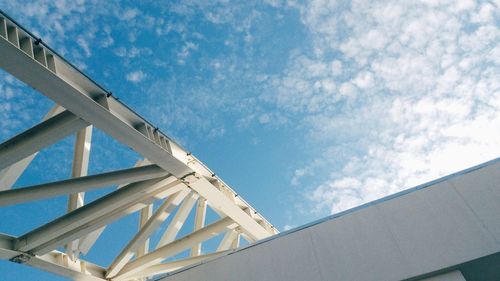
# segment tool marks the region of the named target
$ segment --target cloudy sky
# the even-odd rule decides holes
[[[441,1],[280,1],[163,1],[119,2],[74,0],[70,1],[26,1],[0,0],[0,8],[43,39],[49,45],[195,154],[282,231],[495,158],[500,156],[500,1],[447,0]],[[4,140],[35,124],[51,107],[50,101],[31,90],[6,73],[0,72],[0,137]],[[72,141],[71,137],[41,153],[17,186],[69,177]],[[91,173],[132,166],[137,156],[98,131],[94,133],[94,149],[91,156]],[[44,212],[38,219],[25,222],[14,230],[0,219],[0,231],[17,235],[63,213],[65,206],[62,198],[61,209],[56,209],[39,203]],[[13,210],[21,220],[31,209],[27,205],[21,210]],[[46,166],[57,168],[53,173],[42,173]],[[0,271],[10,267],[0,263]]]

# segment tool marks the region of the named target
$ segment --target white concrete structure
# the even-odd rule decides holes
[[[39,124],[0,144],[0,207],[64,195],[68,196],[67,214],[18,237],[0,234],[0,258],[32,266],[77,280],[140,280],[219,255],[238,246],[241,237],[251,243],[278,233],[270,223],[200,161],[153,125],[120,102],[109,92],[88,77],[0,10],[0,67],[55,102],[54,107]],[[11,188],[40,150],[72,134],[76,134],[71,179],[21,188]],[[87,176],[93,125],[142,155],[144,159],[129,169]],[[134,212],[140,212],[138,231],[124,248],[109,266],[99,266],[80,259],[80,255],[88,252],[108,224]],[[84,192],[111,185],[118,186],[116,190],[88,204],[84,204]],[[170,215],[176,212],[157,246],[150,245],[150,237]],[[192,233],[179,238],[179,231],[195,205],[196,217]],[[210,238],[226,234],[214,252],[201,255],[202,243]],[[205,225],[205,214],[208,206],[221,217],[218,221]],[[190,252],[190,259],[165,263],[166,259],[182,252]],[[160,202],[160,207],[153,213],[154,202]],[[54,250],[61,246],[65,247],[65,253]]]
[[[161,281],[199,281],[206,280],[229,281],[282,280],[293,281],[408,280],[445,281],[489,281],[500,280],[500,158],[478,166],[326,218],[322,220],[285,232],[239,250],[231,251],[220,257],[191,266],[169,274]]]

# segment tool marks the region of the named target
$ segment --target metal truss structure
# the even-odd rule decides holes
[[[31,266],[76,280],[140,280],[181,268],[219,255],[239,246],[240,238],[253,242],[279,233],[271,224],[200,161],[147,121],[120,102],[109,92],[88,77],[51,49],[38,38],[0,11],[0,67],[55,102],[55,106],[39,124],[0,144],[0,207],[57,196],[68,195],[67,213],[52,221],[18,237],[0,234],[0,258]],[[76,134],[71,179],[19,188],[11,188],[39,151],[72,134]],[[87,176],[93,126],[142,155],[144,159],[131,168]],[[105,267],[80,259],[80,255],[87,253],[108,224],[135,212],[140,212],[138,231],[109,266]],[[116,190],[87,204],[83,204],[85,192],[113,185],[117,186]],[[224,235],[217,249],[211,253],[201,252],[201,243],[219,234]],[[150,245],[150,237],[175,210],[175,214],[156,246]],[[192,209],[196,210],[193,231],[182,237],[177,236]],[[205,215],[208,206],[219,215],[220,219],[205,226]],[[188,258],[165,262],[166,258],[190,251]]]

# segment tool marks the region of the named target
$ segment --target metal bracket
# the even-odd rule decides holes
[[[19,264],[23,264],[29,261],[33,256],[29,254],[25,253],[24,253],[10,259],[9,261],[14,262]]]

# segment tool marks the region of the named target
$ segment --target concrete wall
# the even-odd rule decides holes
[[[456,270],[454,271],[443,274],[437,275],[429,278],[421,279],[421,281],[466,281],[464,277],[460,271]]]
[[[236,280],[243,281],[268,280],[306,281],[361,280],[399,280],[413,278],[448,268],[452,272],[454,266],[495,253],[500,252],[500,158],[482,165],[368,204],[298,229],[287,232],[268,240],[205,263],[175,273],[162,279],[166,281]],[[430,280],[462,280],[456,279],[427,279]]]

